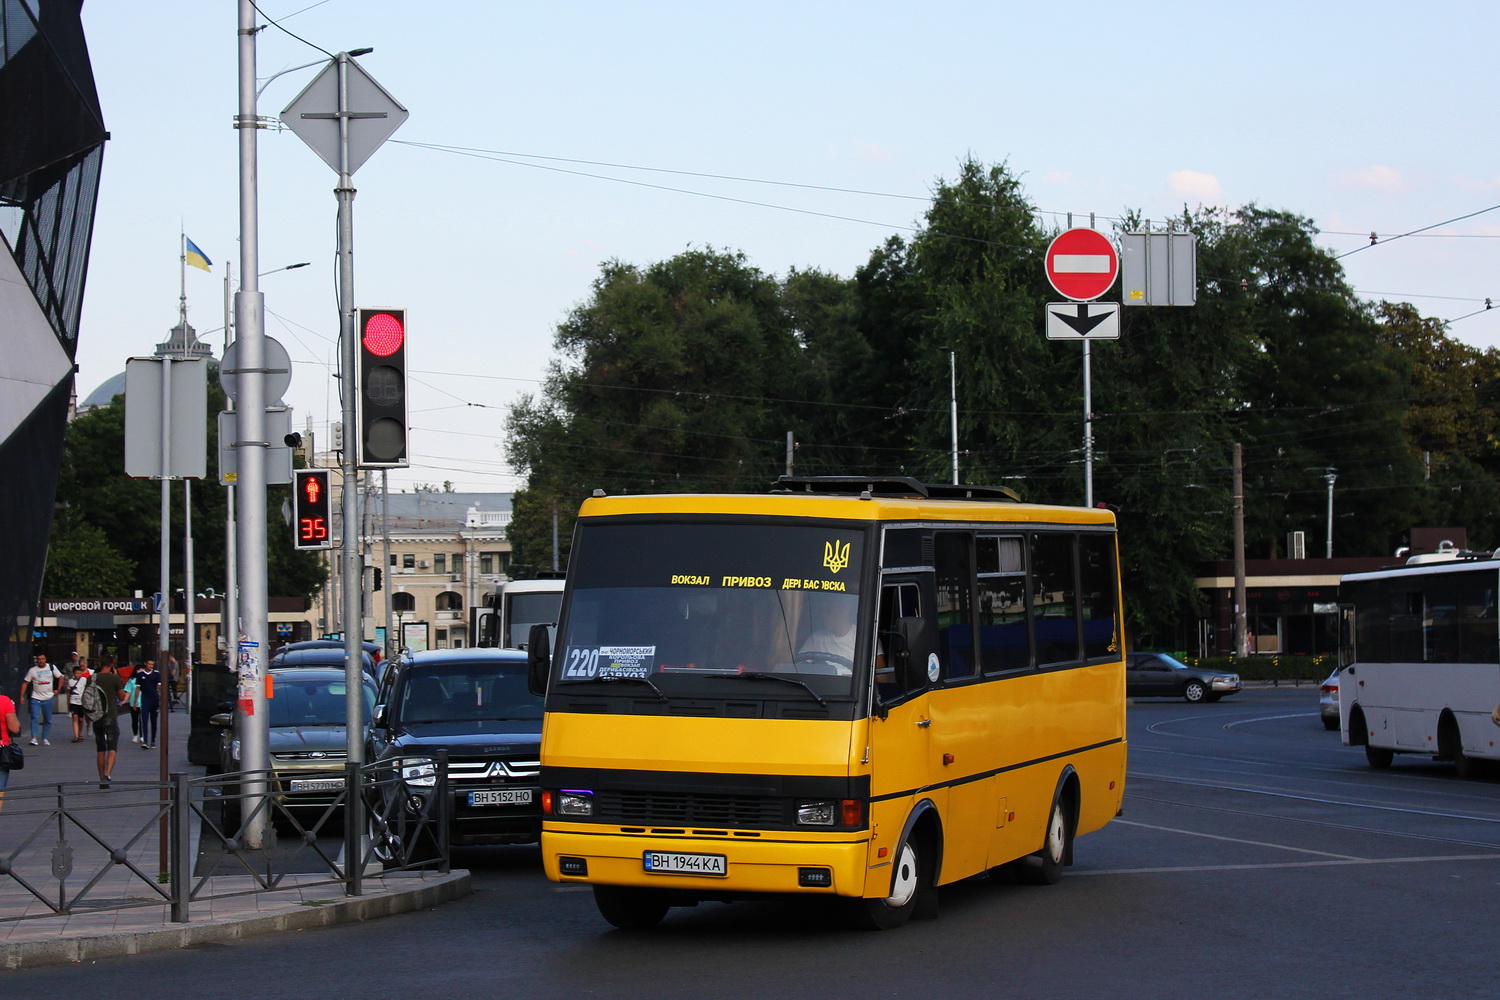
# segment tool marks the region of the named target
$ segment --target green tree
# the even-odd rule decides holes
[[[1079,437],[1054,417],[1066,410],[1081,411],[1077,366],[1064,366],[1055,345],[1039,336],[1047,294],[1042,258],[1050,235],[1038,223],[1035,209],[1005,165],[986,167],[971,159],[962,163],[955,181],[940,181],[921,228],[908,242],[893,236],[872,257],[856,278],[863,299],[862,328],[871,349],[867,385],[904,409],[903,418],[892,422],[891,437],[907,446],[903,470],[920,478],[948,481],[950,470],[950,350],[955,352],[958,370],[960,477],[971,483],[1009,483],[1035,499],[1077,496],[1081,478],[1071,467]]]
[[[778,473],[776,400],[788,399],[785,389],[799,356],[777,282],[746,263],[742,255],[706,249],[690,251],[644,268],[613,261],[605,264],[590,301],[574,310],[557,331],[555,343],[562,358],[552,363],[540,397],[524,397],[509,413],[508,456],[517,470],[528,475],[528,488],[515,498],[510,537],[518,563],[540,565],[550,557],[551,503],[561,500],[568,519],[560,529],[566,536],[579,500],[597,487],[613,492],[763,489]]]
[[[94,525],[84,522],[75,524],[64,515],[55,520],[49,544],[47,562],[43,583],[43,593],[51,600],[77,600],[99,598],[113,598],[131,593],[133,586],[133,568],[129,560],[110,544],[106,532]]]
[[[1408,303],[1380,303],[1378,314],[1383,338],[1406,359],[1410,369],[1409,400],[1405,420],[1405,436],[1422,469],[1423,522],[1430,524],[1467,527],[1471,544],[1487,546],[1500,538],[1500,416],[1500,353],[1493,348],[1481,350],[1452,339],[1442,321],[1422,316]]]

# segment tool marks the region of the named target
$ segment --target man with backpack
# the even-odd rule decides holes
[[[95,737],[100,789],[110,788],[112,771],[116,758],[119,738],[118,713],[124,698],[124,684],[116,671],[113,657],[105,657],[100,669],[91,680],[83,695],[83,707],[92,724]]]
[[[83,742],[85,735],[89,721],[82,705],[84,693],[92,676],[84,659],[79,658],[73,671],[66,681],[70,713],[73,730],[72,742]]]

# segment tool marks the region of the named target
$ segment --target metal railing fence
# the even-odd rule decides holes
[[[95,781],[8,787],[0,813],[0,922],[44,916],[167,905],[173,922],[188,922],[192,902],[323,885],[342,885],[345,895],[362,895],[366,873],[424,869],[449,870],[448,830],[451,811],[446,753],[346,764],[342,774],[313,795],[290,792],[288,772],[250,771],[201,777],[175,772],[167,782],[118,781],[103,789]]]

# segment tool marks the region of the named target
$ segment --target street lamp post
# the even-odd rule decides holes
[[[958,444],[958,415],[956,391],[956,350],[953,346],[942,345],[937,349],[949,352],[950,364],[950,427],[951,449],[951,468],[952,484],[959,485]]]
[[[1333,558],[1333,507],[1334,487],[1337,477],[1337,471],[1335,467],[1330,466],[1325,469],[1324,479],[1327,485],[1327,520],[1325,557],[1329,559]]]

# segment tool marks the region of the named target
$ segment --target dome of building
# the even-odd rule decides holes
[[[184,320],[171,330],[168,341],[156,344],[155,357],[192,358],[206,358],[212,360],[214,355],[211,346],[198,340],[195,329]],[[93,408],[108,405],[115,396],[125,392],[126,375],[123,371],[101,384],[78,405],[77,412],[83,412]]]

